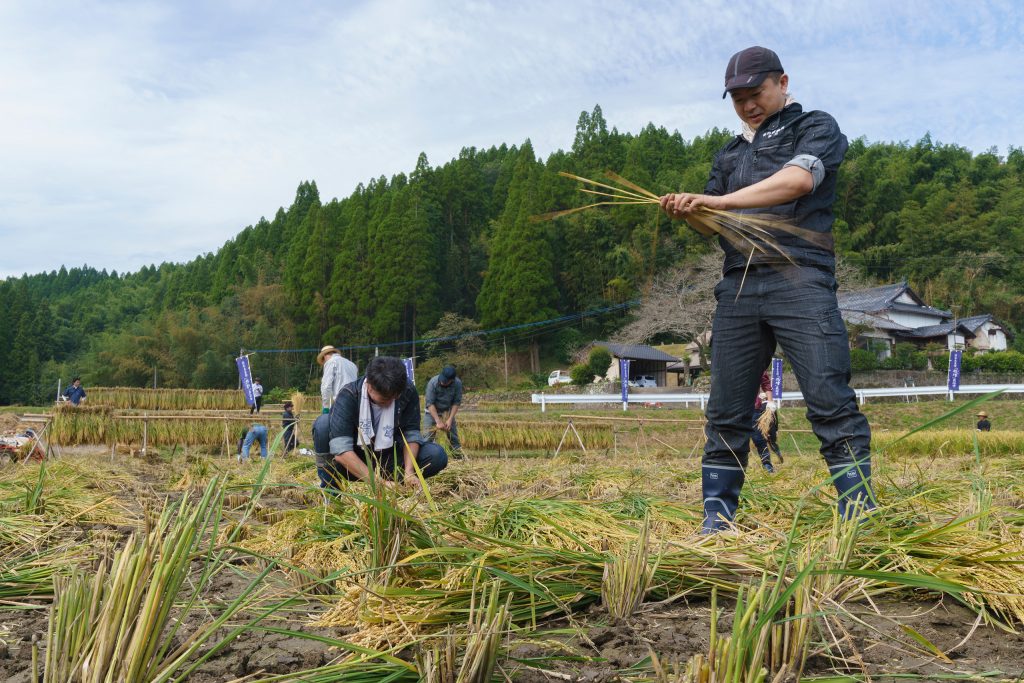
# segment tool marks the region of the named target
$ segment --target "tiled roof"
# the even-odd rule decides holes
[[[888,310],[899,310],[909,312],[919,312],[928,313],[942,317],[951,317],[951,312],[927,306],[905,282],[856,291],[839,293],[837,297],[839,308],[844,311],[858,311],[870,313],[876,313]],[[916,303],[912,304],[895,301],[903,294],[910,296]]]
[[[640,344],[632,345],[617,344],[601,341],[595,341],[594,345],[606,348],[614,357],[628,359],[673,362],[681,360],[649,346]]]
[[[976,332],[979,327],[985,323],[993,320],[992,314],[984,314],[960,319],[957,321],[960,326],[972,332]]]
[[[843,292],[838,294],[839,309],[869,312],[881,311],[891,306],[892,302],[909,288],[905,282],[851,292]]]
[[[920,327],[911,330],[908,336],[916,338],[929,338],[943,336],[947,336],[953,332],[954,324],[950,322],[940,324]]]

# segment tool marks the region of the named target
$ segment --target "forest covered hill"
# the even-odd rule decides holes
[[[411,173],[373,179],[342,199],[323,200],[314,181],[301,182],[292,205],[246,228],[216,251],[183,264],[165,263],[122,274],[80,266],[0,281],[0,403],[42,401],[54,391],[56,378],[80,374],[88,385],[152,385],[154,373],[164,387],[231,387],[236,380],[233,358],[240,349],[282,349],[398,342],[422,336],[448,311],[476,320],[484,329],[542,320],[628,301],[641,295],[654,274],[676,262],[706,253],[713,245],[650,208],[629,206],[586,212],[548,222],[531,221],[530,216],[587,202],[560,170],[595,178],[608,168],[653,191],[702,190],[713,156],[732,133],[716,129],[690,140],[651,124],[635,134],[609,129],[599,108],[581,114],[572,148],[539,160],[530,142],[481,149],[465,148],[457,158],[433,167],[422,154]],[[1024,151],[974,153],[954,144],[939,144],[927,137],[913,144],[852,141],[840,174],[835,225],[837,252],[877,281],[907,280],[932,305],[957,308],[961,315],[991,312],[1015,333],[1024,327]],[[312,358],[283,354],[260,357],[261,368],[277,385],[306,386]],[[621,314],[587,322],[594,335],[605,334],[626,321]]]

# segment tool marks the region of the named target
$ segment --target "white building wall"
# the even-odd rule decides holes
[[[899,311],[887,311],[884,316],[895,323],[911,328],[916,328],[940,324],[946,321],[940,316],[923,313],[915,313]]]

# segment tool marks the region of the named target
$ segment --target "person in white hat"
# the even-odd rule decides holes
[[[351,361],[343,357],[337,349],[331,345],[326,345],[320,351],[317,357],[318,363],[323,366],[323,373],[321,384],[322,413],[329,413],[331,407],[342,387],[356,380],[358,376],[357,366]]]

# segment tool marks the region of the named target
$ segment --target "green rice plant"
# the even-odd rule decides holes
[[[215,553],[210,541],[216,537],[220,519],[221,486],[214,480],[194,505],[185,497],[177,505],[166,504],[152,531],[130,537],[111,558],[102,558],[93,577],[76,569],[57,582],[49,625],[44,682],[73,680],[88,683],[92,681],[160,682],[182,680],[244,630],[280,607],[270,607],[247,624],[236,628],[197,657],[198,653],[229,620],[251,605],[254,592],[271,568],[258,575],[244,591],[215,617],[190,634],[179,633],[218,566],[224,551]],[[192,562],[202,558],[204,566],[198,578],[192,576]]]
[[[512,597],[509,593],[502,604],[501,598],[500,581],[494,580],[480,591],[479,597],[475,591],[471,603],[467,637],[461,666],[455,683],[489,683],[496,666],[501,644],[506,635],[511,619],[509,608]]]
[[[650,542],[649,538],[650,522],[649,518],[645,518],[639,536],[635,542],[631,543],[624,556],[614,556],[605,562],[601,590],[602,603],[613,622],[625,621],[631,617],[643,601],[649,589],[655,570],[649,564]]]

